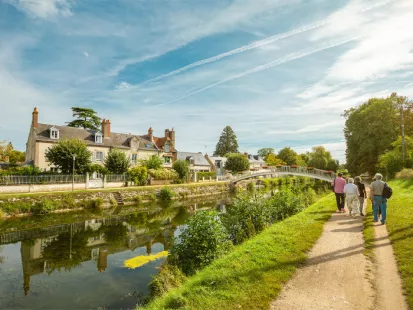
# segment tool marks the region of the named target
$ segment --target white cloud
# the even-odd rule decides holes
[[[14,6],[18,9],[34,17],[44,19],[48,19],[60,15],[66,17],[72,15],[71,6],[74,0],[7,0],[5,1]]]
[[[124,82],[121,82],[117,85],[114,87],[117,89],[122,90],[130,88],[132,86],[128,83],[123,81]]]
[[[87,52],[83,52],[83,53],[85,57],[89,57],[89,53]]]

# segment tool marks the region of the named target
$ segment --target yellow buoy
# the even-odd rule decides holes
[[[124,267],[131,269],[135,269],[140,267],[150,262],[166,256],[168,255],[168,251],[163,251],[153,255],[145,256],[137,256],[133,258],[129,259],[124,262]]]

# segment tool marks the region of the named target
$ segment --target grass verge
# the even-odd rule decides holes
[[[287,282],[295,272],[297,266],[307,258],[307,251],[312,247],[323,231],[323,225],[331,216],[335,209],[335,197],[330,194],[309,207],[304,211],[270,227],[260,234],[238,246],[231,253],[217,260],[194,276],[177,289],[173,289],[165,295],[151,302],[145,309],[236,309],[240,308],[247,309],[268,309],[271,301],[275,299],[280,292],[283,284]]]
[[[369,199],[365,201],[367,204],[365,213],[366,212],[363,222],[364,225],[363,232],[365,242],[364,247],[365,245],[365,249],[364,253],[373,263],[375,260],[374,246],[375,234],[374,229],[373,214],[371,201]]]
[[[411,310],[413,307],[413,215],[413,180],[395,180],[388,183],[393,188],[393,195],[388,203],[388,207],[386,224],[390,240],[393,245],[394,252],[396,257],[398,268],[401,275],[404,290],[407,296],[407,301]]]

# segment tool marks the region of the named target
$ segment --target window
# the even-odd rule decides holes
[[[102,143],[102,134],[99,132],[95,134],[95,143]]]
[[[50,130],[50,138],[53,139],[59,139],[59,133],[58,129],[57,129],[54,127],[53,126]]]
[[[165,146],[165,152],[169,153],[170,151],[170,146],[171,145],[167,144]]]
[[[135,162],[137,161],[137,154],[132,154],[132,161]]]
[[[164,157],[165,163],[167,164],[171,163],[171,158],[169,157]]]
[[[103,161],[103,152],[96,152],[96,161]]]

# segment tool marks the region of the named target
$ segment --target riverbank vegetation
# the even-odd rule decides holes
[[[306,253],[321,234],[323,224],[331,215],[334,210],[334,201],[332,194],[312,205],[317,196],[311,188],[304,191],[292,188],[286,188],[267,200],[260,196],[251,198],[243,197],[237,199],[225,214],[219,215],[212,212],[201,212],[189,220],[181,236],[177,239],[163,268],[174,269],[174,276],[164,271],[157,275],[151,285],[152,297],[158,292],[165,292],[165,287],[171,288],[171,278],[179,278],[178,284],[182,283],[182,275],[189,276],[188,280],[177,288],[154,300],[146,307],[150,309],[176,309],[180,308],[197,309],[218,309],[241,308],[268,309],[269,304],[280,291],[282,285],[294,272],[297,265],[305,259]],[[214,234],[205,234],[206,225],[215,227]],[[179,271],[169,266],[178,267]],[[164,280],[169,282],[163,285]]]

